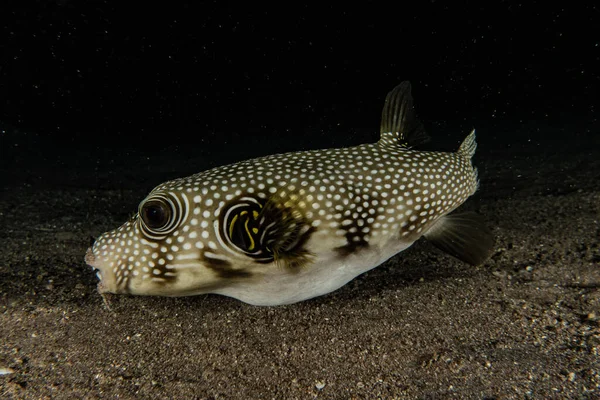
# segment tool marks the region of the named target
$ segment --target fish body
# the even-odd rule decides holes
[[[99,293],[125,293],[143,295],[181,296],[214,293],[230,296],[254,305],[276,305],[294,303],[334,291],[359,275],[379,265],[425,236],[440,248],[471,264],[478,264],[485,260],[493,244],[492,236],[476,215],[448,215],[478,189],[477,171],[470,162],[476,148],[474,131],[470,133],[456,152],[425,152],[412,149],[411,145],[425,139],[422,125],[415,119],[409,83],[403,82],[388,94],[383,111],[380,141],[348,148],[303,151],[262,157],[216,168],[159,185],[140,203],[137,214],[116,230],[102,234],[86,254],[85,261],[97,271]]]

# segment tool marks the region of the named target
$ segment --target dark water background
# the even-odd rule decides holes
[[[108,1],[77,2],[65,0],[42,2],[3,2],[0,27],[0,105],[2,181],[12,184],[116,186],[120,176],[146,171],[157,179],[139,178],[140,188],[150,188],[162,181],[230,162],[276,152],[354,145],[377,140],[380,112],[385,94],[403,79],[412,81],[417,112],[433,138],[429,148],[452,151],[473,126],[477,129],[481,152],[503,149],[517,157],[538,157],[541,153],[559,154],[566,146],[570,157],[596,143],[600,80],[600,38],[594,30],[600,12],[593,2],[551,7],[542,2],[513,3],[427,2],[374,7],[289,5],[261,10],[249,4],[232,6],[219,2],[178,2],[171,5],[135,7]]]

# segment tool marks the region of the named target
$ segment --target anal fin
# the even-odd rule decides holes
[[[490,255],[494,245],[494,236],[484,223],[483,217],[474,212],[463,213],[447,215],[439,219],[424,235],[429,241],[441,250],[471,265],[481,265]]]

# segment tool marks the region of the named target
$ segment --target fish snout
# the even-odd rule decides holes
[[[89,247],[86,252],[84,260],[85,260],[86,264],[93,268],[99,281],[97,287],[99,293],[103,293],[107,292],[114,293],[116,292],[116,280],[114,274],[111,269],[106,260],[94,253],[94,247]]]
[[[91,266],[93,268],[97,268],[96,265],[96,257],[93,252],[93,247],[89,247],[87,250],[85,257],[85,259],[84,259],[87,265]]]

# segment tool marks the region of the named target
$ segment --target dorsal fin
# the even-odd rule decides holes
[[[382,113],[382,117],[380,131],[381,137],[380,141],[385,144],[402,147],[407,149],[427,142],[429,138],[425,131],[423,126],[416,116],[414,110],[410,82],[404,81],[387,94]]]

